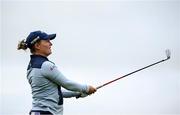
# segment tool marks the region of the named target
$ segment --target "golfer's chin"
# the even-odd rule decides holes
[[[51,50],[47,55],[48,57],[51,53],[52,54]]]
[[[47,56],[48,56],[53,52],[50,51],[45,54]]]

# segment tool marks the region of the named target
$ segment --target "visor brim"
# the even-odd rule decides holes
[[[55,39],[56,35],[57,34],[50,34],[49,36],[48,34],[48,39],[52,40]]]

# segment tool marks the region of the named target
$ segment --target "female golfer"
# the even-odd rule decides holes
[[[29,48],[32,55],[29,57],[31,58],[27,69],[27,78],[32,90],[32,96],[33,100],[32,104],[32,108],[30,112],[30,115],[63,115],[63,97],[67,98],[74,97],[84,97],[93,93],[96,92],[96,88],[93,87],[89,85],[82,85],[68,79],[62,74],[61,73],[53,62],[49,61],[47,57],[51,54],[51,48],[52,44],[50,40],[53,40],[56,36],[56,34],[47,34],[43,32],[39,31],[35,31],[30,33],[26,39],[27,40],[22,40],[18,45],[18,50],[22,49],[25,50]],[[68,90],[66,91],[61,91],[61,87],[62,87]]]

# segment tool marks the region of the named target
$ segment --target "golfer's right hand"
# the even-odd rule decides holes
[[[97,90],[95,87],[91,86],[89,86],[89,89],[87,93],[89,94],[87,95],[89,95],[96,92]]]

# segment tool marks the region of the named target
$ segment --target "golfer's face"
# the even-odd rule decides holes
[[[50,40],[41,40],[39,44],[39,53],[40,53],[46,56],[50,55],[52,53],[51,50],[52,42],[51,44]]]

